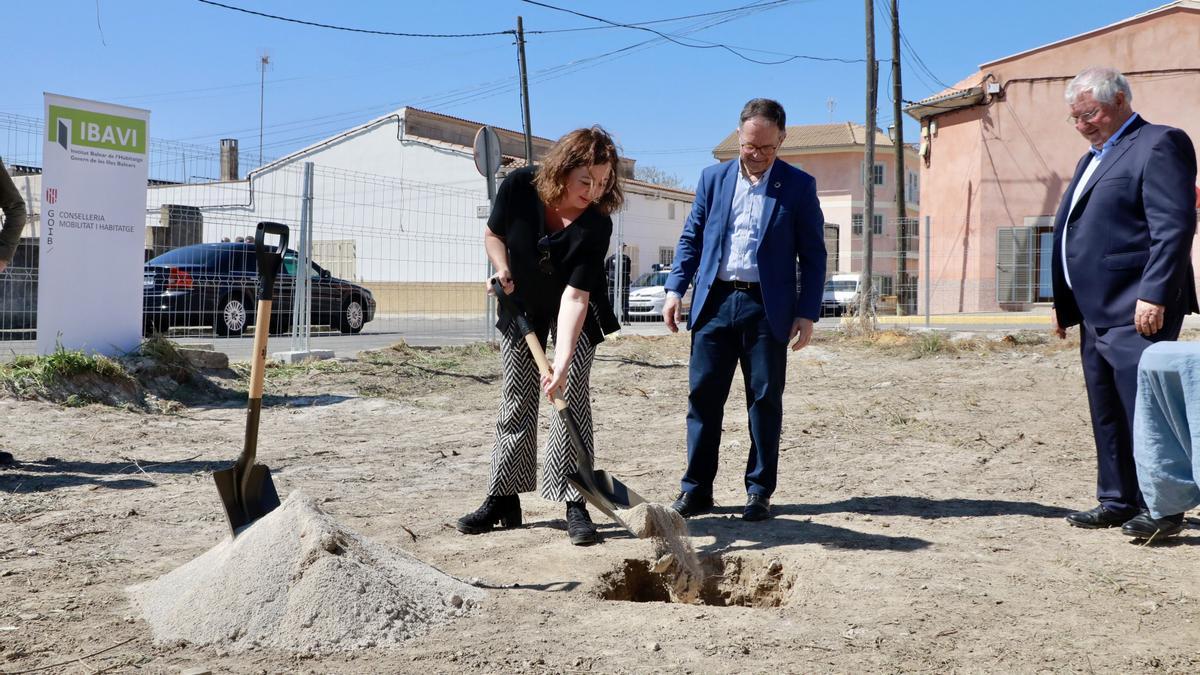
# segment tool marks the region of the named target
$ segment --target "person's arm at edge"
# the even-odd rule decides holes
[[[0,232],[0,272],[4,271],[13,258],[27,219],[26,205],[16,186],[4,165],[0,159],[0,208],[3,212],[5,218],[3,228]]]

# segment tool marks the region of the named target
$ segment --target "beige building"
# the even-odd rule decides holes
[[[896,295],[904,284],[899,278],[902,271],[912,286],[916,269],[915,231],[901,241],[896,221],[895,154],[891,138],[876,129],[876,161],[872,171],[867,172],[864,158],[867,129],[862,125],[843,122],[832,124],[788,126],[786,139],[778,152],[779,158],[814,176],[826,224],[826,242],[829,255],[827,274],[858,272],[862,270],[863,220],[866,179],[868,175],[874,183],[875,209],[873,244],[873,268],[882,296]],[[905,198],[907,214],[910,218],[917,215],[920,191],[916,149],[910,147],[905,150]],[[712,151],[721,162],[738,156],[738,137],[734,131]]]
[[[930,225],[930,270],[921,269],[920,275],[932,279],[931,312],[936,313],[1023,309],[1051,301],[1050,270],[1054,213],[1088,144],[1068,123],[1064,91],[1068,82],[1086,66],[1109,65],[1126,73],[1133,91],[1133,108],[1150,122],[1183,128],[1195,142],[1200,132],[1200,1],[1183,0],[1047,45],[985,63],[951,89],[910,106],[905,112],[921,122],[921,226]]]

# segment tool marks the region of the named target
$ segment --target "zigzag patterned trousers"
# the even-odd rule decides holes
[[[539,416],[539,404],[543,397],[537,365],[523,337],[518,334],[514,322],[500,340],[503,376],[502,399],[497,418],[495,440],[491,458],[491,474],[488,495],[510,495],[532,491],[536,488],[537,435]],[[582,501],[583,497],[566,480],[565,476],[576,470],[575,454],[565,425],[556,412],[551,417],[551,432],[544,459],[540,496],[551,501]],[[568,402],[570,412],[578,427],[588,455],[592,456],[593,441],[589,379],[595,350],[586,333],[581,333],[570,364],[564,396]]]

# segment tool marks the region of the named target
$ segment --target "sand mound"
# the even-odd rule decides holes
[[[195,559],[156,580],[128,589],[134,603],[140,608],[157,642],[184,641],[200,645],[219,644],[236,652],[262,647],[303,652],[330,652],[377,646],[395,646],[472,610],[486,594],[404,553],[378,545],[340,526],[309,499],[295,490],[280,507],[233,538],[229,538]]]

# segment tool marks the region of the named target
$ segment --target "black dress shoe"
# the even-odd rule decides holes
[[[768,497],[756,494],[750,494],[747,499],[747,503],[742,516],[743,520],[750,521],[761,521],[770,518],[770,505]]]
[[[477,510],[460,518],[455,525],[459,532],[466,534],[480,534],[492,531],[498,524],[505,528],[519,527],[522,522],[522,517],[519,496],[515,495],[489,495]]]
[[[566,510],[567,528],[571,543],[578,546],[586,546],[599,543],[600,537],[583,502],[567,502]]]
[[[711,496],[699,496],[693,493],[681,492],[671,507],[684,518],[688,518],[708,513],[712,511],[714,504],[713,500]]]
[[[1067,523],[1073,526],[1089,529],[1100,529],[1121,526],[1135,515],[1110,510],[1101,505],[1087,511],[1074,512],[1066,516]]]
[[[1157,540],[1180,533],[1183,528],[1184,514],[1169,515],[1158,519],[1153,518],[1148,511],[1144,511],[1138,515],[1124,523],[1121,529],[1122,534],[1133,537],[1148,539],[1153,537]]]

